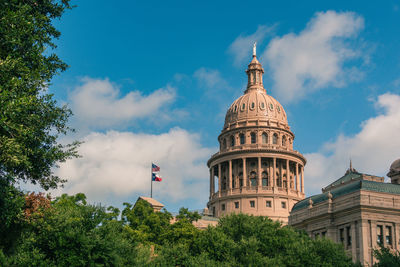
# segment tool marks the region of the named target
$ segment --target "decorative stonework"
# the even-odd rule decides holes
[[[312,238],[325,237],[342,244],[352,257],[354,262],[358,261],[367,266],[372,266],[376,261],[373,254],[373,250],[379,248],[379,244],[394,250],[400,250],[400,184],[384,183],[385,178],[357,172],[351,165],[344,175],[323,189],[321,194],[311,196],[299,202],[292,208],[289,219],[289,224],[294,227],[306,231]]]
[[[208,205],[209,210],[214,216],[218,217],[231,213],[242,213],[265,216],[281,221],[287,225],[289,213],[293,205],[304,198],[304,166],[307,160],[297,151],[293,150],[293,141],[295,137],[289,127],[285,111],[281,104],[266,92],[263,86],[262,77],[264,70],[254,54],[246,72],[248,76],[248,85],[243,95],[233,102],[227,112],[223,129],[218,138],[220,145],[220,150],[210,158],[207,164],[210,170],[210,195]]]

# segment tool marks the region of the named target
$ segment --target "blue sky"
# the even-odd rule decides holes
[[[257,54],[265,69],[264,86],[285,108],[291,128],[295,135],[294,146],[309,159],[305,171],[306,195],[319,193],[321,187],[340,177],[345,171],[351,156],[355,168],[362,172],[384,176],[388,170],[390,163],[399,157],[400,103],[400,1],[386,1],[296,1],[146,1],[72,1],[78,6],[66,13],[56,25],[62,34],[56,51],[62,59],[70,65],[69,69],[55,78],[49,89],[60,103],[67,103],[76,115],[70,120],[77,133],[66,137],[62,141],[77,139],[85,141],[80,152],[83,157],[63,164],[56,172],[69,180],[65,187],[54,194],[84,192],[92,202],[120,206],[123,201],[134,202],[139,195],[147,195],[150,187],[150,164],[152,160],[160,165],[164,181],[154,185],[154,196],[173,212],[183,205],[196,210],[205,207],[208,197],[208,172],[205,161],[218,149],[217,137],[222,129],[225,113],[230,104],[243,93],[247,80],[244,72],[251,58],[251,48],[254,41],[258,41]]]

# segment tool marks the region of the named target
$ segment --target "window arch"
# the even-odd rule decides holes
[[[282,139],[282,146],[286,146],[286,136],[283,136]]]
[[[265,133],[263,133],[262,136],[262,142],[263,144],[267,144],[268,142],[268,135]]]
[[[250,185],[253,186],[257,186],[257,175],[255,171],[251,171],[250,174]]]
[[[224,137],[223,142],[223,149],[226,149],[227,147],[226,137],[225,139]]]
[[[235,139],[233,135],[231,136],[230,137],[230,141],[231,147],[235,146]]]
[[[256,143],[256,135],[253,131],[250,135],[251,135],[251,143],[254,144]]]
[[[278,136],[275,132],[273,135],[273,144],[277,144],[278,142]]]
[[[269,174],[265,171],[263,171],[262,174],[262,186],[269,186],[268,175]]]
[[[242,144],[240,145],[245,144],[245,136],[243,133],[239,135],[240,139],[240,144]]]

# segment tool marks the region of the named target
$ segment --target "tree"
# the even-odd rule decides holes
[[[0,179],[0,251],[3,250],[3,252],[7,254],[13,250],[17,242],[22,230],[24,226],[24,213],[25,199],[23,193],[7,182],[7,181]],[[0,260],[0,266],[5,266],[1,262]]]
[[[177,220],[187,219],[191,224],[194,221],[199,221],[197,220],[201,218],[201,216],[197,211],[193,212],[190,212],[187,208],[181,207],[179,211],[179,213],[176,217]]]
[[[220,219],[218,227],[208,227],[205,231],[200,231],[190,243],[177,243],[176,245],[164,246],[160,249],[159,256],[154,259],[152,263],[155,266],[270,266],[354,266],[341,245],[336,244],[328,239],[321,239],[313,240],[303,232],[299,232],[288,226],[284,226],[265,217],[240,214],[233,214]]]
[[[68,0],[6,0],[0,2],[0,178],[10,182],[21,181],[29,181],[34,184],[39,183],[44,189],[55,188],[64,181],[53,173],[52,168],[59,163],[77,155],[76,149],[79,143],[75,142],[65,145],[60,144],[57,139],[71,130],[66,124],[72,111],[65,106],[58,106],[52,94],[46,92],[53,76],[67,68],[66,64],[55,54],[51,53],[51,49],[57,48],[52,39],[60,37],[60,32],[56,30],[52,23],[55,19],[59,19],[65,10],[71,8]]]
[[[150,249],[143,247],[139,247],[127,237],[122,222],[118,220],[119,211],[111,206],[107,211],[104,207],[87,204],[85,194],[79,194],[71,197],[65,194],[54,200],[49,208],[31,208],[38,205],[29,206],[29,224],[24,232],[19,245],[13,254],[4,260],[7,266],[133,266],[142,265],[149,260]],[[32,202],[37,203],[45,203],[40,195]],[[0,261],[2,256],[0,252]]]
[[[388,248],[381,245],[380,244],[380,248],[373,251],[374,255],[378,261],[378,262],[373,265],[375,267],[399,267],[400,265],[400,252],[397,250],[392,251]]]
[[[162,235],[167,231],[170,226],[170,222],[172,218],[171,214],[165,210],[159,212],[155,212],[148,202],[144,200],[138,200],[134,206],[128,203],[124,203],[125,207],[122,213],[122,219],[126,225],[126,229],[130,235],[132,239],[138,242],[145,244],[150,244],[152,245],[157,244],[159,245],[163,243]]]

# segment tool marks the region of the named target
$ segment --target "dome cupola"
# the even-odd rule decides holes
[[[285,110],[279,102],[267,93],[264,87],[262,78],[264,70],[256,55],[256,46],[254,45],[252,59],[246,71],[248,82],[244,94],[234,101],[227,111],[224,126],[218,138],[220,145],[219,151],[210,158],[207,163],[210,171],[210,197],[207,205],[213,215],[219,217],[231,213],[242,213],[265,216],[287,223],[290,210],[293,205],[304,198],[304,166],[307,160],[297,151],[293,150],[294,135],[291,131],[288,123]]]

